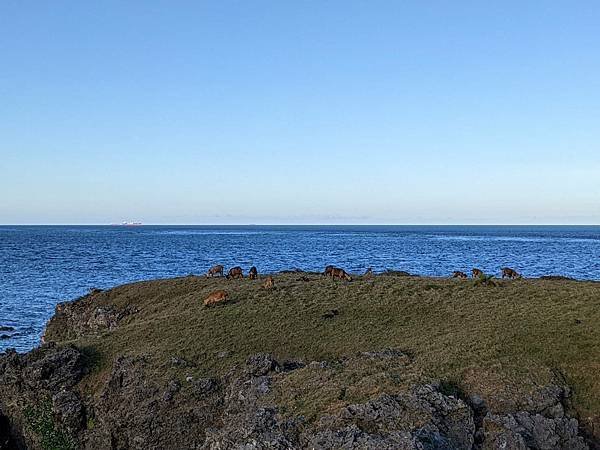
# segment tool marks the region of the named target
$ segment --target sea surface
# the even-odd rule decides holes
[[[581,279],[600,280],[600,226],[143,226],[135,227],[113,226],[0,226],[0,328],[0,351],[10,347],[26,351],[37,345],[46,321],[52,316],[56,303],[80,297],[93,287],[106,288],[134,281],[205,273],[212,264],[220,263],[228,267],[239,264],[246,270],[254,264],[261,273],[297,268],[321,272],[326,264],[334,264],[360,274],[370,267],[377,272],[388,269],[401,270],[420,275],[447,276],[454,270],[468,271],[474,266],[499,276],[499,267],[511,266],[528,277],[555,274]]]

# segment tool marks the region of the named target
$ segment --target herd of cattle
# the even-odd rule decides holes
[[[517,279],[523,277],[516,270],[506,267],[501,268],[502,278]],[[479,278],[485,275],[483,271],[474,267],[471,272],[472,278]],[[454,271],[452,277],[455,278],[467,278],[467,274],[461,271]]]
[[[225,276],[226,279],[233,279],[244,278],[243,270],[239,265],[229,269],[227,275],[224,275],[224,265],[215,265],[208,270],[207,277],[213,277],[217,276],[221,277]],[[334,278],[344,279],[348,281],[352,281],[352,277],[344,270],[329,264],[324,270],[323,275]],[[258,272],[256,267],[252,266],[249,270],[248,275],[248,279],[254,280],[258,278]],[[366,275],[372,274],[372,269],[368,268]],[[267,281],[271,280],[271,286],[272,284],[272,277],[268,276]]]
[[[207,277],[223,276],[227,279],[233,279],[244,278],[243,269],[239,266],[231,268],[225,276],[224,273],[224,265],[215,265],[208,270]],[[331,277],[333,279],[338,279],[352,281],[352,277],[343,269],[331,265],[327,265],[322,275]],[[228,297],[228,293],[222,289],[211,293],[204,301],[204,305],[208,306],[227,301]],[[502,278],[516,279],[523,277],[516,270],[506,267],[501,268]],[[472,278],[476,279],[485,277],[484,271],[473,267],[471,272]],[[274,280],[272,276],[267,276],[262,286],[266,289],[270,289],[274,287]],[[248,272],[248,279],[253,280],[258,279],[258,272],[256,267],[252,266]],[[461,271],[453,271],[452,278],[464,279],[468,278],[467,274]],[[369,277],[374,275],[372,269],[368,268],[364,275]],[[303,280],[308,281],[308,278],[302,277]]]
[[[352,277],[343,269],[331,265],[327,265],[322,275],[345,280],[352,281]],[[506,267],[501,268],[502,278],[516,279],[523,277],[516,270]],[[243,270],[239,265],[230,269],[225,277],[227,279],[231,279],[244,278]],[[208,270],[207,277],[224,276],[224,265],[215,265]],[[256,267],[252,266],[249,270],[248,275],[249,279],[254,280],[258,278],[258,272]],[[484,272],[477,268],[473,268],[471,272],[472,278],[478,278],[484,276]],[[468,278],[467,273],[460,271],[454,271],[451,278]],[[371,276],[374,274],[372,268],[368,268],[364,276]]]

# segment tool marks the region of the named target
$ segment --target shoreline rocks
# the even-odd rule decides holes
[[[173,378],[163,385],[152,377],[146,357],[117,357],[97,396],[82,397],[76,385],[87,373],[86,358],[77,348],[46,345],[27,354],[8,353],[0,354],[0,382],[4,388],[0,394],[0,449],[41,449],[43,439],[32,425],[41,420],[56,440],[74,446],[65,448],[104,449],[117,448],[148,449],[169,448],[192,449],[264,448],[295,449],[307,448],[324,449],[549,449],[582,450],[590,448],[581,434],[576,418],[568,417],[561,402],[566,388],[552,385],[543,388],[547,395],[525,399],[528,409],[499,413],[489,411],[483,399],[474,394],[467,400],[448,394],[441,384],[414,382],[398,392],[383,392],[361,402],[350,402],[310,420],[302,415],[285,413],[285,406],[277,402],[274,394],[289,377],[299,377],[316,372],[331,373],[336,370],[350,370],[380,364],[381,370],[397,373],[410,366],[410,358],[402,352],[392,349],[363,353],[332,363],[285,364],[279,362],[270,354],[256,354],[221,378],[201,378],[185,383]]]

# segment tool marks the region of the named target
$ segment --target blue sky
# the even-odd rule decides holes
[[[450,223],[600,223],[600,2],[594,1],[469,2],[445,1],[249,1],[179,2],[163,1],[35,2],[7,0],[0,2],[0,223],[108,223],[134,219],[149,223],[387,223],[391,224]]]

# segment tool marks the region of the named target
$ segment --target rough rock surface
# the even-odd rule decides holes
[[[472,448],[475,430],[472,411],[463,401],[443,395],[432,385],[415,386],[411,393],[396,395],[384,394],[377,398],[366,403],[350,405],[334,416],[325,416],[319,421],[317,430],[302,434],[308,448],[346,448],[350,449],[373,448],[401,448],[410,449],[433,448],[443,449],[464,448]]]
[[[587,449],[588,447],[583,438],[578,435],[578,425],[577,420],[564,417],[555,418],[545,417],[539,414],[532,414],[524,411],[504,416],[489,414],[484,418],[483,436],[483,449],[553,449],[576,450]]]
[[[52,448],[56,442],[69,440],[64,431],[70,429],[79,430],[84,420],[84,409],[73,389],[85,374],[86,358],[74,347],[58,347],[47,345],[25,354],[18,354],[14,351],[7,351],[4,355],[0,355],[0,410],[0,442],[8,448]],[[53,425],[56,415],[56,427]]]
[[[300,415],[285,415],[271,394],[276,386],[297,371],[310,368],[327,371],[329,363],[278,362],[269,354],[259,354],[251,357],[241,366],[233,368],[224,378],[173,379],[161,384],[153,378],[145,357],[119,357],[113,362],[112,369],[96,395],[84,399],[77,384],[86,375],[86,357],[75,348],[46,345],[23,356],[10,351],[0,356],[0,449],[46,448],[127,449],[334,449],[584,449],[589,447],[580,434],[577,420],[567,417],[561,402],[565,395],[565,388],[552,385],[524,400],[518,410],[490,411],[482,397],[474,395],[467,401],[448,394],[436,383],[414,383],[401,392],[377,394],[365,401],[346,404],[322,414],[313,421]],[[371,364],[376,359],[409,361],[407,356],[395,349],[361,354],[345,362]]]
[[[119,308],[109,302],[110,292],[103,291],[98,289],[92,289],[89,294],[82,297],[74,301],[60,303],[56,306],[54,315],[51,320],[54,325],[54,334],[63,340],[75,339],[85,335],[92,335],[96,333],[115,330],[121,321],[131,315],[137,312],[136,308],[131,306]],[[41,338],[44,342],[45,337]]]

